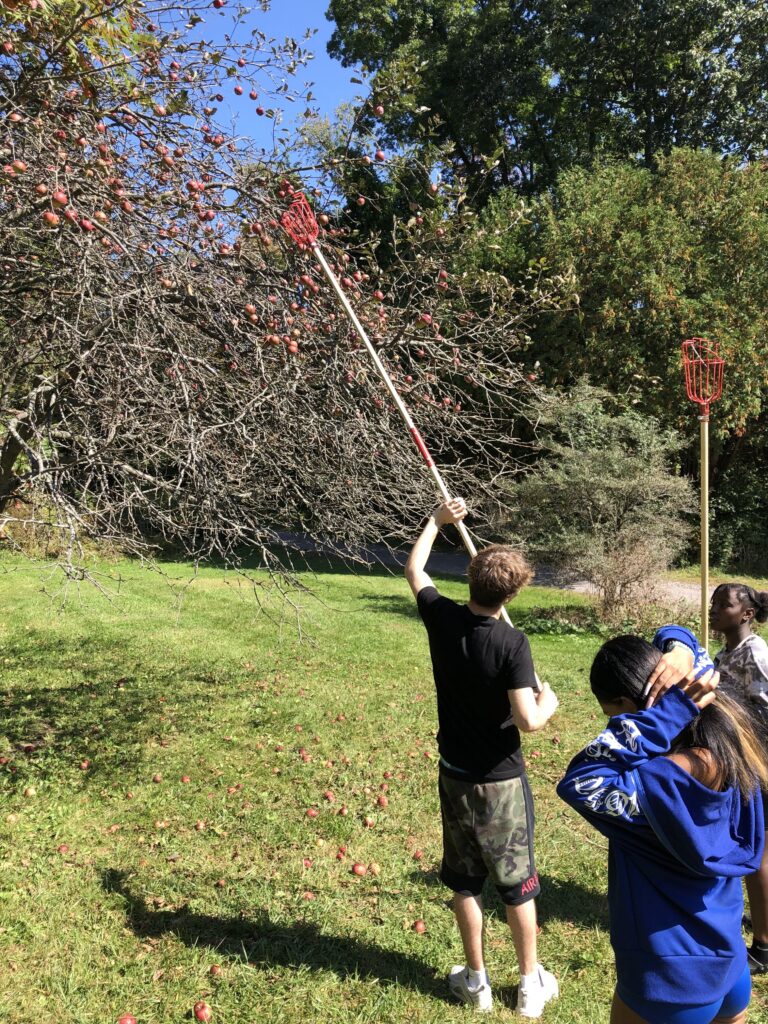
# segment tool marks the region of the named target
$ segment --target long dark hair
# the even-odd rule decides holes
[[[669,753],[700,748],[709,750],[715,770],[714,788],[721,790],[734,786],[746,797],[759,785],[768,789],[768,752],[754,702],[735,693],[718,690],[716,700],[702,710],[672,743]],[[649,676],[658,663],[661,653],[643,638],[631,635],[623,635],[606,642],[598,652],[593,662],[590,674],[591,690],[599,700],[610,703],[626,696],[641,708],[646,704],[643,694]]]

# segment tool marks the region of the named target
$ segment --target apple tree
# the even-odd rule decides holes
[[[285,567],[273,546],[281,530],[303,531],[347,551],[370,541],[393,542],[412,530],[432,499],[430,481],[311,255],[296,248],[280,229],[280,217],[299,182],[286,155],[265,154],[224,122],[225,96],[271,118],[284,96],[304,97],[296,75],[309,56],[296,41],[270,42],[258,30],[258,15],[226,0],[82,3],[20,0],[0,6],[0,270],[0,523],[6,543],[17,544],[29,531],[42,538],[67,572],[77,572],[84,539],[108,540],[130,553],[147,554],[169,544],[191,558],[220,557],[232,563],[253,550],[276,571]],[[450,482],[487,512],[496,500],[495,479],[515,468],[514,428],[528,383],[516,362],[531,305],[547,302],[544,293],[530,299],[495,273],[461,271],[464,226],[448,193],[435,219],[392,224],[390,261],[385,276],[374,257],[381,239],[355,229],[316,175],[313,184],[325,249],[438,458],[450,464]],[[231,19],[223,45],[210,25],[223,16]]]

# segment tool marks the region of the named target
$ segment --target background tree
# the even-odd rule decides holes
[[[662,429],[655,419],[619,408],[605,391],[593,388],[582,378],[570,394],[542,405],[540,440],[547,456],[510,491],[510,515],[505,528],[525,543],[534,557],[572,576],[590,581],[600,595],[604,615],[613,619],[647,585],[658,579],[684,547],[688,530],[684,514],[692,510],[692,492],[688,482],[675,473],[674,463],[682,441],[673,431]]]
[[[728,384],[717,410],[717,428],[721,436],[748,428],[758,417],[768,397],[764,368],[764,340],[768,327],[768,262],[762,256],[768,241],[768,181],[761,168],[723,160],[710,153],[679,150],[661,159],[656,173],[628,163],[608,163],[590,171],[574,169],[562,175],[555,190],[521,210],[520,202],[509,192],[495,200],[481,219],[482,230],[475,252],[477,261],[488,269],[513,276],[529,274],[528,261],[570,283],[563,308],[537,322],[532,349],[540,359],[547,382],[560,385],[585,373],[598,377],[609,391],[642,400],[644,408],[677,428],[688,422],[690,409],[681,398],[680,341],[696,333],[718,338],[728,361]]]
[[[727,362],[725,391],[713,415],[713,552],[722,563],[749,551],[749,564],[756,572],[766,567],[757,542],[768,513],[768,496],[759,476],[765,466],[765,413],[768,391],[765,366],[768,296],[768,262],[763,255],[768,244],[768,179],[760,166],[722,160],[712,153],[677,150],[659,160],[656,172],[629,163],[608,163],[588,171],[576,168],[562,174],[554,191],[521,210],[520,200],[509,192],[495,198],[481,219],[482,229],[475,252],[480,265],[511,276],[530,273],[530,263],[568,283],[561,309],[537,318],[528,358],[539,358],[544,383],[562,387],[585,372],[608,389],[691,439],[682,464],[688,474],[697,472],[697,435],[692,408],[684,397],[680,358],[680,340],[691,335],[707,335],[719,341]]]
[[[520,183],[528,192],[545,190],[563,169],[607,155],[643,160],[647,167],[675,146],[705,147],[751,159],[759,157],[766,147],[768,12],[762,0],[654,0],[646,3],[537,0],[533,3],[486,0],[482,5],[465,0],[401,1],[396,6],[384,0],[330,0],[327,15],[336,25],[328,51],[346,64],[362,63],[375,73],[374,90],[387,100],[383,122],[391,139],[399,144],[415,142],[427,131],[450,147],[452,171],[465,175],[481,204],[497,188]]]
[[[262,47],[257,30],[239,41],[240,10],[234,10],[231,43],[216,48],[205,35],[206,18],[222,4],[120,3],[97,10],[32,2],[2,14],[0,142],[5,163],[0,190],[0,266],[4,275],[0,312],[0,521],[12,541],[22,527],[40,525],[64,538],[62,562],[71,572],[83,537],[108,538],[137,553],[171,542],[195,558],[217,554],[234,561],[243,550],[257,548],[269,565],[281,566],[271,546],[281,529],[298,530],[343,547],[408,536],[433,498],[430,480],[309,254],[294,249],[278,226],[296,184],[215,121],[224,90],[268,103],[271,87],[306,58],[296,43]],[[342,209],[321,214],[324,245],[439,459],[451,464],[450,482],[487,511],[498,499],[495,478],[515,467],[514,424],[528,385],[514,359],[526,342],[525,319],[537,305],[494,273],[453,274],[465,237],[446,197],[438,225],[426,218],[392,226],[392,258],[385,278],[372,257],[379,240],[351,234]]]

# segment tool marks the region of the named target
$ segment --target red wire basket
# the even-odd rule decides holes
[[[720,398],[722,391],[725,360],[719,355],[719,346],[717,342],[712,342],[705,338],[696,337],[683,341],[682,352],[687,394],[689,399],[703,407],[703,416],[709,416],[710,404]]]
[[[295,194],[289,207],[282,216],[281,223],[288,234],[299,246],[309,248],[316,242],[319,233],[319,229],[317,221],[310,205],[303,193],[299,192]]]

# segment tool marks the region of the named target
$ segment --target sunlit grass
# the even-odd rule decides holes
[[[216,571],[167,566],[173,584],[128,562],[104,567],[123,579],[111,603],[85,585],[62,606],[56,588],[49,597],[25,562],[0,560],[0,755],[8,759],[0,773],[0,1017],[16,1024],[107,1024],[128,1009],[144,1024],[182,1022],[200,997],[212,1004],[215,1022],[449,1022],[466,1016],[446,999],[445,974],[461,955],[445,888],[436,879],[440,846],[435,780],[433,687],[425,635],[401,577],[320,572],[306,578],[314,593],[300,597],[302,639],[297,635],[295,612],[272,603],[261,613],[245,580]],[[524,741],[537,804],[538,865],[543,879],[541,958],[562,980],[562,997],[547,1013],[547,1021],[606,1022],[612,981],[612,957],[605,930],[606,843],[557,800],[553,789],[569,757],[600,724],[587,686],[587,668],[600,639],[586,631],[531,637],[539,671],[559,692],[562,707],[552,727]],[[510,1019],[516,975],[512,948],[498,905],[491,899],[487,955],[499,1000],[498,1018]],[[520,625],[542,621],[532,609],[578,603],[580,597],[532,587],[510,609]],[[379,874],[352,875],[355,862],[379,865]],[[440,584],[448,595],[463,598],[461,581]],[[411,927],[419,917],[427,924],[424,936]],[[386,781],[388,807],[376,803]]]

